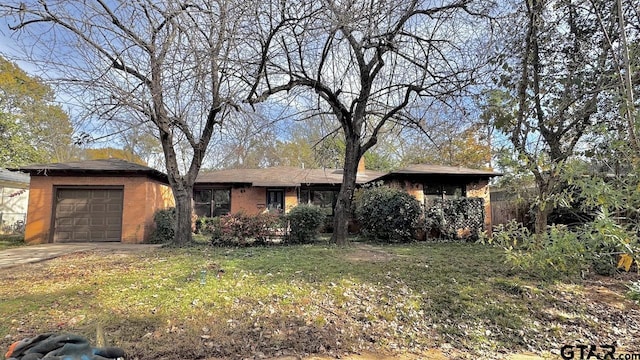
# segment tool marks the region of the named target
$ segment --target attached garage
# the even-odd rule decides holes
[[[140,243],[148,241],[155,228],[153,219],[155,211],[174,206],[174,199],[165,174],[152,168],[118,159],[108,159],[27,166],[19,169],[31,175],[29,202],[25,233],[26,243],[107,242]]]
[[[57,187],[55,193],[54,229],[53,242],[99,242],[120,241],[122,230],[123,193],[123,188],[104,188],[100,189],[86,188],[63,188]]]

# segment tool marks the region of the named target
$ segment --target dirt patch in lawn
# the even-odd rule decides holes
[[[397,256],[389,253],[380,247],[369,244],[357,243],[359,244],[354,245],[355,249],[351,252],[345,255],[345,258],[350,261],[358,262],[362,261],[371,262],[379,262],[388,261]]]

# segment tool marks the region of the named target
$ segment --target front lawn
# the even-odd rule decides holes
[[[591,278],[580,284],[538,282],[505,267],[502,250],[475,244],[447,244],[373,245],[358,243],[346,248],[318,245],[247,248],[220,248],[160,249],[141,254],[104,256],[98,253],[83,253],[0,272],[0,344],[5,349],[13,341],[42,332],[59,331],[79,333],[95,341],[96,326],[101,324],[109,344],[123,347],[129,354],[128,359],[165,359],[250,358],[313,354],[338,355],[348,352],[373,351],[378,353],[407,352],[418,354],[436,349],[447,357],[492,358],[514,353],[558,354],[562,344],[609,344],[614,341],[630,352],[640,352],[640,313],[636,304],[625,298],[625,282],[608,278]]]

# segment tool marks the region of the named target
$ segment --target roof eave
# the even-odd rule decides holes
[[[169,185],[168,176],[162,172],[152,169],[147,170],[99,169],[61,169],[39,168],[28,168],[30,169],[21,168],[20,171],[28,173],[31,176],[75,176],[86,175],[111,177],[134,176],[144,176],[164,183]]]

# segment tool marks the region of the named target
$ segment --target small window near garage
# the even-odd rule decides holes
[[[194,209],[197,216],[202,217],[215,217],[228,214],[231,208],[231,193],[229,189],[194,189]]]

